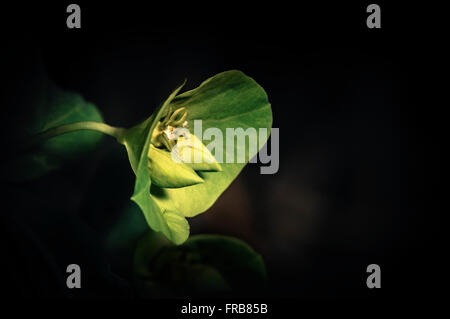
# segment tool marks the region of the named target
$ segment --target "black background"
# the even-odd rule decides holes
[[[22,102],[19,89],[32,75],[40,58],[50,78],[64,89],[77,92],[100,109],[107,124],[128,127],[147,117],[181,80],[188,78],[186,89],[194,88],[208,77],[225,70],[238,69],[255,79],[267,92],[272,106],[274,127],[280,128],[280,169],[276,175],[260,175],[258,165],[249,164],[211,210],[191,220],[192,233],[219,233],[239,237],[252,245],[266,261],[271,287],[268,297],[343,298],[415,297],[433,291],[442,270],[436,260],[438,224],[435,204],[426,201],[423,193],[427,188],[423,149],[427,142],[423,135],[428,117],[415,106],[413,88],[416,84],[424,34],[411,20],[414,15],[408,6],[395,6],[379,2],[382,10],[382,29],[368,29],[365,23],[367,2],[347,4],[261,3],[250,4],[225,2],[160,6],[125,2],[120,4],[79,1],[82,13],[82,29],[66,29],[66,3],[7,6],[2,8],[2,50],[7,53],[2,66],[7,83],[5,94]],[[131,192],[133,181],[125,156],[112,141],[104,140],[98,152],[68,170],[53,174],[33,186],[8,185],[2,212],[2,271],[12,296],[65,296],[88,297],[129,296],[129,288],[121,278],[100,278],[115,257],[98,254],[101,249],[100,239],[122,210]],[[64,289],[64,265],[75,259],[90,269],[88,288],[73,294]],[[366,266],[372,263],[380,264],[382,271],[382,290],[369,290],[366,286]],[[34,201],[46,200],[55,202],[55,213],[30,211]],[[2,105],[2,121],[23,113],[19,106]],[[30,191],[30,201],[18,203],[13,190]],[[106,179],[114,186],[100,192],[97,184]],[[103,205],[92,207],[92,194],[105,199]],[[71,206],[68,215],[59,215],[58,204]],[[4,140],[10,139],[11,128],[5,124],[1,133]],[[72,195],[59,198],[60,189],[66,189]]]

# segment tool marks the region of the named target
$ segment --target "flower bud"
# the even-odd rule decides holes
[[[177,155],[183,163],[197,171],[222,171],[221,165],[217,162],[215,158],[204,144],[193,134],[189,134],[188,136],[181,136],[179,137],[176,145],[173,150]]]
[[[150,144],[148,155],[148,167],[152,183],[163,188],[176,188],[194,185],[203,182],[202,178],[196,174],[194,170],[183,162],[177,163],[172,160],[170,152],[157,148]]]

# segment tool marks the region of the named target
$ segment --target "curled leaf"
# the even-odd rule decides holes
[[[162,232],[168,238],[175,243],[179,244],[183,242],[188,238],[189,230],[187,222],[185,218],[170,218],[174,216],[167,213],[170,209],[160,207],[150,194],[150,188],[152,183],[148,166],[148,156],[152,133],[159,121],[167,112],[166,108],[182,87],[184,83],[176,89],[156,112],[143,122],[129,129],[125,130],[120,141],[126,148],[131,166],[136,176],[134,191],[131,199],[137,204],[144,214],[148,224],[153,230]]]

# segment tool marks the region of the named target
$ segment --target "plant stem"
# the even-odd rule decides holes
[[[41,143],[50,138],[64,134],[76,131],[83,130],[89,130],[96,131],[115,137],[120,144],[123,137],[124,128],[113,127],[104,123],[98,122],[93,122],[87,121],[85,122],[79,122],[61,125],[41,132],[35,135],[30,139],[26,145],[26,147]]]

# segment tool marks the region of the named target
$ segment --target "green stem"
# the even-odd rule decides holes
[[[61,125],[44,131],[37,134],[32,137],[28,142],[26,146],[27,147],[44,142],[46,140],[53,137],[68,133],[81,130],[89,130],[96,131],[115,137],[120,144],[122,142],[124,129],[123,128],[113,127],[104,123],[98,122],[93,122],[88,121],[84,122],[79,122],[68,124]]]

